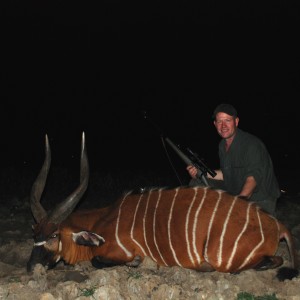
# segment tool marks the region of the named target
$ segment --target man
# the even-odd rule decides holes
[[[265,211],[275,216],[276,204],[277,200],[280,196],[280,189],[275,175],[271,158],[263,142],[258,138],[238,128],[239,120],[236,109],[231,104],[221,104],[216,107],[213,114],[214,124],[218,133],[222,139],[219,144],[219,148],[220,170],[216,170],[217,175],[213,179],[209,174],[207,175],[209,183],[212,187],[224,189],[233,195],[237,195],[250,201],[254,201]],[[193,166],[188,166],[187,169],[192,178],[191,185],[197,184],[197,169]]]

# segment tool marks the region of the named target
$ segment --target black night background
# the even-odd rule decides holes
[[[78,168],[81,133],[85,131],[91,169],[118,172],[122,170],[153,171],[175,177],[161,142],[161,133],[165,134],[177,144],[188,146],[203,158],[212,169],[218,167],[217,146],[219,139],[211,119],[212,111],[218,103],[229,102],[236,106],[240,119],[240,127],[262,138],[271,153],[278,177],[285,181],[288,176],[294,183],[299,181],[298,109],[299,93],[299,14],[297,1],[247,2],[229,3],[214,1],[196,3],[174,2],[170,4],[157,1],[146,3],[103,1],[97,3],[71,2],[34,2],[10,1],[2,4],[2,32],[1,145],[1,167],[38,168],[43,161],[44,149],[44,135],[48,134],[52,150],[52,164]],[[177,170],[185,174],[185,165],[174,155],[172,159]],[[142,117],[141,111],[146,111],[159,128],[160,132]]]
[[[263,270],[283,261],[286,266],[293,262],[291,242],[294,237],[295,257],[300,255],[300,152],[299,137],[300,61],[299,33],[300,21],[299,0],[235,1],[204,0],[200,1],[134,1],[104,0],[93,1],[3,0],[1,4],[0,173],[0,299],[80,299],[84,296],[95,299],[247,299],[291,299],[299,299],[299,277],[282,282],[275,278],[277,269]],[[219,200],[213,209],[199,213],[204,202],[213,207],[210,195],[194,193],[187,214],[175,196],[171,200],[170,191],[139,194],[138,205],[128,192],[141,192],[154,187],[170,188],[187,185],[190,179],[184,163],[166,141],[166,137],[183,149],[190,148],[212,169],[219,168],[218,145],[220,138],[213,124],[212,113],[219,103],[232,103],[238,111],[240,128],[261,138],[270,153],[282,193],[277,202],[275,219],[260,213],[252,214],[250,209],[232,210],[234,202],[228,212],[219,208]],[[217,256],[219,266],[225,264],[228,251],[227,268],[238,263],[243,268],[255,255],[264,256],[257,266],[262,271],[247,270],[240,272],[200,272],[181,266],[199,266],[203,270],[211,270],[205,258]],[[82,258],[80,253],[95,253],[104,242],[107,255],[94,256],[103,268],[95,269],[90,260],[85,258],[74,265],[66,264],[64,252]],[[88,184],[80,185],[80,146],[84,131],[90,169]],[[155,246],[153,253],[172,255],[175,265],[160,266],[149,257],[139,264],[139,253]],[[46,184],[35,181],[44,161],[46,133],[50,142],[52,161]],[[31,273],[26,271],[33,251],[41,256],[57,258],[53,270],[37,263]],[[117,256],[120,250],[129,256],[125,243],[135,246],[133,264],[114,266],[114,261],[123,262]],[[66,217],[66,213],[97,207],[92,217],[86,213],[73,217],[74,227]],[[126,193],[129,205],[116,204],[116,200]],[[291,233],[275,232],[272,221],[279,229],[285,226]],[[93,246],[86,250],[85,236],[92,237]],[[173,204],[159,211],[157,203],[169,203]],[[192,189],[185,190],[182,200],[188,200]],[[136,235],[145,240],[145,246],[139,245]],[[157,208],[148,208],[153,196]],[[66,208],[73,197],[76,207]],[[120,234],[131,226],[130,236]],[[55,217],[65,219],[55,227]],[[289,243],[280,240],[277,250],[278,237],[286,237]],[[80,251],[76,252],[74,240],[80,243]],[[202,199],[198,207],[194,195]],[[87,177],[84,173],[81,179],[85,184]],[[195,236],[199,231],[206,236]],[[239,227],[243,228],[236,239]]]

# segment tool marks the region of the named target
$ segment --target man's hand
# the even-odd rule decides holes
[[[197,168],[192,165],[189,165],[186,169],[190,175],[191,177],[195,179],[197,175],[198,170],[197,169]]]
[[[247,177],[241,192],[240,191],[239,197],[243,197],[244,198],[249,199],[253,193],[253,192],[256,187],[256,181],[254,177],[253,176],[249,176]]]

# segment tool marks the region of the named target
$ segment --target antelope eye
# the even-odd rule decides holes
[[[57,238],[59,236],[57,235],[59,234],[55,233],[51,235],[50,238],[51,239]]]

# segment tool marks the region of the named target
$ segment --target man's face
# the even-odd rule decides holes
[[[231,138],[235,135],[237,127],[238,127],[239,119],[238,117],[231,116],[225,113],[221,112],[220,112],[218,113],[217,114],[214,123],[215,126],[219,135],[223,138],[225,139],[229,139]]]

